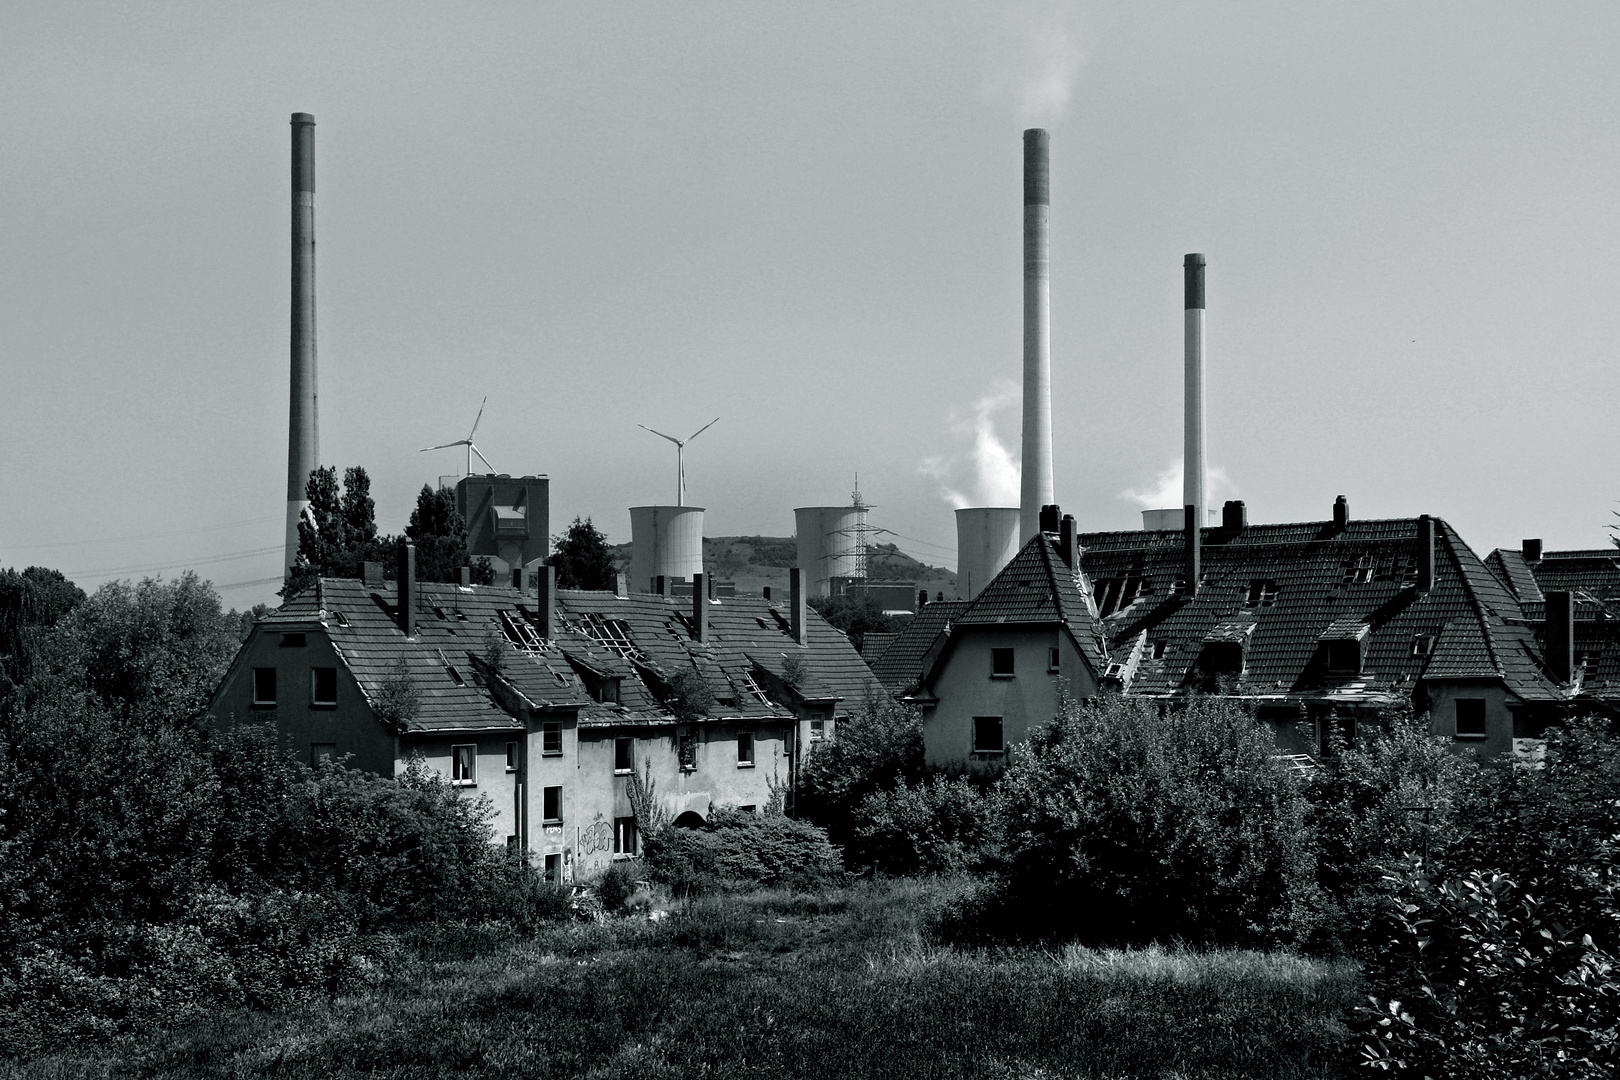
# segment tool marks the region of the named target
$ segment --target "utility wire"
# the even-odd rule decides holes
[[[221,592],[234,589],[252,587],[282,582],[286,579],[281,574],[270,577],[221,585],[216,584],[215,588]]]
[[[7,550],[16,550],[20,551],[107,544],[216,531],[249,525],[262,524],[283,520],[281,515],[238,522],[163,532],[100,539],[68,541],[57,543],[18,545],[5,544],[0,546]]]
[[[153,572],[176,569],[184,569],[263,556],[282,550],[282,545],[278,544],[263,548],[223,555],[194,559],[190,559],[161,565],[133,566],[95,570],[79,570],[65,573],[68,578],[89,578]]]

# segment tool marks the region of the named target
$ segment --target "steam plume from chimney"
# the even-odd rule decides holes
[[[314,224],[314,118],[308,113],[291,114],[291,188],[291,255],[290,394],[288,476],[284,569],[289,571],[297,560],[299,520],[308,506],[306,487],[309,473],[318,466],[318,433],[315,304]]]
[[[1055,503],[1052,456],[1049,322],[1050,278],[1048,221],[1049,215],[1049,133],[1034,127],[1024,132],[1024,325],[1023,410],[1020,505],[1020,540],[1025,543],[1039,531],[1040,507]]]

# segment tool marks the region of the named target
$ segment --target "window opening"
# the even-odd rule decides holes
[[[508,741],[506,744],[506,772],[517,772],[519,768],[519,743],[516,741]]]
[[[1245,608],[1267,607],[1271,606],[1276,602],[1278,594],[1278,588],[1275,580],[1265,579],[1255,579],[1250,582],[1247,596],[1244,603]]]
[[[1433,650],[1435,639],[1433,635],[1420,634],[1414,636],[1411,649],[1411,655],[1417,657],[1425,657],[1431,655]]]
[[[998,754],[1003,752],[1003,718],[999,716],[974,716],[973,721],[973,752],[977,754]]]
[[[615,757],[614,770],[616,774],[626,774],[634,772],[634,739],[630,737],[617,737],[615,741]]]
[[[280,646],[284,648],[302,648],[306,646],[306,634],[302,633],[283,633],[280,638]]]
[[[624,659],[645,660],[644,655],[632,638],[627,623],[620,619],[604,617],[598,613],[592,612],[585,615],[584,632],[606,650]]]
[[[754,763],[754,733],[750,731],[738,732],[737,739],[738,767],[752,767]]]
[[[311,668],[312,694],[312,703],[316,705],[337,705],[337,673],[335,668],[327,667]]]
[[[562,811],[561,807],[562,793],[562,787],[559,785],[543,787],[542,812],[544,823],[549,824],[557,824],[562,822]]]
[[[638,852],[638,839],[635,818],[633,816],[615,818],[614,845],[614,854],[634,857]]]
[[[1015,652],[1013,648],[999,648],[991,648],[992,676],[1014,676],[1014,658]]]
[[[543,721],[542,726],[542,755],[559,755],[563,754],[562,737],[562,725],[560,721]]]
[[[1355,673],[1360,671],[1360,643],[1352,640],[1326,641],[1325,646],[1327,668],[1330,672],[1345,673]]]
[[[1458,698],[1454,700],[1455,710],[1455,733],[1459,736],[1483,736],[1487,734],[1486,723],[1485,699],[1475,698]]]
[[[1059,672],[1061,665],[1061,656],[1059,647],[1054,646],[1049,648],[1048,672]]]
[[[350,625],[344,613],[340,611],[332,611],[331,614],[340,626],[346,627]]]
[[[253,668],[253,704],[258,705],[276,705],[276,668]]]
[[[812,719],[810,722],[810,737],[811,741],[820,741],[824,739],[825,735],[825,719]]]
[[[460,744],[452,746],[452,785],[469,786],[476,784],[476,768],[477,748],[475,744]]]
[[[337,758],[336,745],[331,743],[311,743],[311,767],[318,767],[322,762]]]

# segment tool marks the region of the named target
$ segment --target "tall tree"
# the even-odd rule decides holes
[[[615,584],[616,564],[605,535],[595,527],[588,516],[583,522],[577,516],[564,534],[554,537],[554,549],[550,564],[555,568],[557,586],[565,588],[592,590],[612,589]]]
[[[424,483],[404,534],[415,544],[417,552],[417,575],[419,580],[449,583],[459,581],[460,569],[471,565],[473,584],[492,584],[495,577],[489,559],[481,558],[474,564],[469,558],[464,520],[456,509],[454,492],[447,488],[434,489]]]

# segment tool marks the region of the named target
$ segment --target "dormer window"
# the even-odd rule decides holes
[[[1200,655],[1199,665],[1204,673],[1214,675],[1241,675],[1243,668],[1243,645],[1236,641],[1205,642]]]
[[[1414,636],[1411,649],[1411,655],[1415,657],[1426,657],[1432,654],[1435,640],[1433,635],[1419,634]]]
[[[1361,666],[1361,655],[1360,642],[1355,640],[1331,640],[1324,643],[1324,647],[1327,670],[1331,673],[1359,673]]]

